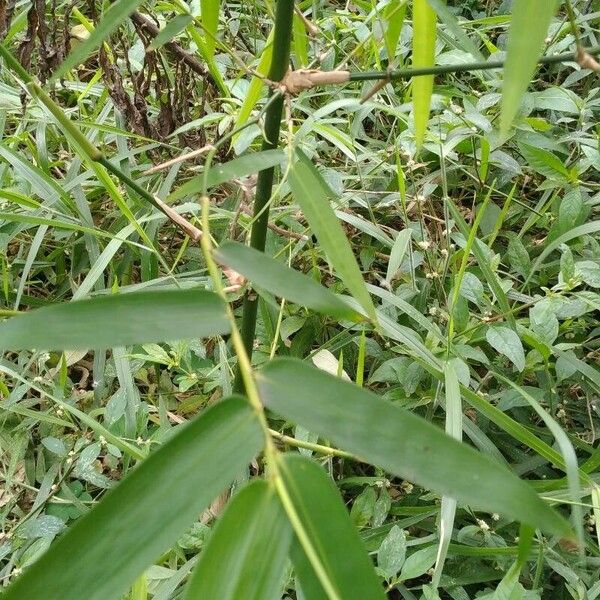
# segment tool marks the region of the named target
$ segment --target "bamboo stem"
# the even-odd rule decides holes
[[[291,34],[294,9],[294,0],[278,0],[276,9],[272,60],[268,78],[271,82],[281,82],[289,69]],[[270,200],[273,186],[274,172],[274,167],[259,172],[253,208],[254,221],[251,229],[250,242],[251,247],[264,252],[269,215],[268,204]],[[251,357],[253,349],[258,305],[258,298],[253,292],[244,295],[241,334],[246,352]],[[277,148],[283,108],[283,97],[280,93],[271,103],[265,115],[265,137],[262,144],[263,151]],[[234,385],[234,389],[239,392],[243,390],[244,384],[238,369]]]
[[[469,63],[449,65],[440,65],[431,67],[415,69],[411,68],[390,70],[391,71],[375,71],[353,72],[349,73],[349,81],[387,80],[391,81],[408,79],[419,76],[434,75],[453,73],[459,73],[482,70],[498,69],[503,68],[505,64],[505,60],[497,60],[493,61],[478,61]],[[543,65],[569,62],[579,62],[579,54],[576,52],[568,52],[559,54],[541,57],[537,64]],[[600,55],[600,45],[584,49],[585,53],[591,56],[595,56]]]

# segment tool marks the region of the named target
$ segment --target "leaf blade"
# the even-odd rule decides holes
[[[557,0],[515,0],[510,24],[507,56],[504,69],[504,79],[502,96],[501,119],[500,129],[503,136],[507,133],[519,109],[522,97],[526,91],[542,51],[542,45],[546,36],[551,20],[555,13],[557,6]]]
[[[221,164],[211,167],[206,180],[207,189],[238,178],[244,177],[278,165],[285,161],[285,153],[280,150],[267,150],[262,152],[250,153]],[[191,195],[201,193],[204,186],[204,173],[193,177],[173,191],[168,197],[168,201],[172,202]]]
[[[0,347],[11,349],[80,349],[122,346],[140,343],[166,341],[226,333],[230,327],[224,304],[215,294],[199,289],[140,292],[101,297],[44,307],[10,319],[0,324]]]
[[[278,359],[263,368],[257,376],[261,397],[266,405],[280,414],[329,439],[341,447],[398,475],[470,505],[516,518],[561,535],[570,535],[570,529],[566,521],[540,500],[530,487],[492,459],[449,437],[433,425],[401,408],[351,384],[312,368],[299,361],[291,359]],[[326,398],[327,402],[315,402],[315,398]],[[378,438],[373,438],[372,431],[378,431]]]
[[[219,598],[223,600],[234,600],[243,597],[249,600],[277,600],[280,596],[283,574],[292,537],[292,528],[274,490],[263,480],[254,480],[233,497],[216,526],[207,546],[203,551],[187,588],[185,600],[200,600],[206,598]]]
[[[416,69],[434,66],[435,60],[436,26],[436,12],[432,9],[427,0],[414,0],[413,5],[413,67]],[[433,92],[434,76],[427,75],[414,78],[412,85],[415,136],[417,149],[420,149],[423,143],[429,119],[431,98]]]
[[[178,538],[201,510],[245,467],[261,448],[263,438],[260,426],[251,408],[242,398],[233,397],[219,403],[180,431],[129,475],[87,514],[78,521],[37,561],[5,593],[6,600],[29,598],[46,598],[50,600],[102,600],[119,597],[146,566]],[[219,446],[220,454],[218,462],[210,450]],[[74,548],[77,552],[77,569],[72,566]]]
[[[62,78],[72,69],[86,60],[88,56],[102,44],[107,37],[121,25],[137,8],[141,4],[141,0],[118,0],[111,5],[97,25],[86,39],[75,47],[58,67],[51,77],[51,81],[56,81]]]
[[[215,252],[215,258],[220,262],[230,267],[269,292],[325,314],[352,320],[362,320],[362,316],[325,287],[302,273],[287,267],[264,253],[239,243],[231,241],[225,241]]]
[[[313,460],[302,456],[288,454],[280,462],[283,481],[303,526],[310,538],[321,563],[340,599],[353,597],[369,600],[381,600],[385,597],[380,587],[371,562],[353,525],[337,490],[325,473]],[[298,544],[291,555],[303,591],[307,598],[327,598],[304,552]],[[343,555],[339,553],[340,547],[344,549]]]
[[[370,319],[376,322],[377,318],[374,305],[367,290],[361,273],[348,240],[344,233],[338,220],[329,203],[332,192],[306,156],[301,151],[297,150],[298,159],[290,169],[289,180],[293,195],[301,208],[315,234],[340,277],[350,292],[363,307]]]

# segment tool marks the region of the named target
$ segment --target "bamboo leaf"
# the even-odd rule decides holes
[[[53,350],[123,346],[141,343],[186,339],[228,333],[229,325],[224,304],[215,294],[198,289],[189,290],[140,292],[102,297],[44,307],[10,319],[0,325],[0,347],[6,349],[49,349]]]
[[[531,487],[491,458],[451,438],[427,421],[373,394],[293,359],[278,359],[268,364],[257,376],[262,400],[267,406],[288,419],[330,440],[337,445],[390,472],[479,509],[497,512],[556,534],[567,536],[571,534],[569,524],[541,500]]]
[[[247,600],[278,600],[281,596],[281,587],[289,549],[292,538],[292,527],[273,488],[263,480],[255,480],[240,491],[230,502],[210,538],[208,545],[203,551],[186,592],[185,600],[201,600],[215,598],[222,600],[236,600],[240,598]]]
[[[3,600],[43,599],[50,600],[115,600],[121,597],[137,576],[177,539],[216,495],[224,489],[252,459],[261,448],[263,436],[255,414],[243,398],[233,397],[221,402],[181,429],[164,445],[134,470],[96,506],[76,523],[4,593]]]
[[[413,5],[413,68],[419,68],[430,67],[434,65],[435,59],[436,27],[436,14],[429,4],[427,0],[414,0]],[[422,146],[429,119],[431,97],[433,92],[434,77],[429,75],[414,78],[412,86],[415,138],[417,149]]]
[[[225,163],[211,167],[208,174],[206,183],[207,189],[229,181],[262,171],[285,162],[286,157],[284,152],[280,150],[267,150],[261,152],[249,153]],[[172,192],[169,196],[168,201],[173,202],[202,192],[204,185],[204,172],[199,175],[195,176]]]
[[[349,242],[344,233],[342,228],[331,207],[329,201],[334,194],[303,152],[297,150],[298,159],[290,169],[289,180],[293,195],[300,206],[314,233],[320,242],[332,265],[350,292],[375,323],[377,319],[374,306],[366,287]]]
[[[260,287],[280,297],[290,300],[308,308],[343,319],[362,320],[362,316],[340,298],[309,277],[297,271],[286,266],[262,252],[233,241],[226,241],[215,252],[215,258],[220,262],[232,268]]]
[[[319,465],[304,456],[288,454],[280,462],[283,481],[304,530],[312,542],[318,556],[319,561],[336,595],[326,594],[317,577],[309,560],[299,544],[295,545],[292,554],[293,563],[303,592],[306,598],[317,599],[324,598],[335,599],[358,598],[365,600],[385,598],[374,571],[373,566],[334,484]]]
[[[216,38],[218,31],[220,4],[220,0],[201,0],[201,14],[202,24],[205,32],[204,39],[204,45],[208,55],[211,59],[214,55],[216,46]]]
[[[191,15],[183,14],[182,15],[178,15],[171,19],[152,41],[148,47],[149,50],[157,50],[165,44],[169,42],[180,33],[193,21],[193,17]]]
[[[63,62],[58,67],[51,77],[51,81],[56,81],[62,78],[72,69],[83,62],[132,14],[141,3],[142,0],[118,0],[112,3],[100,21],[87,38],[81,43],[76,45]]]
[[[507,54],[504,70],[504,78],[500,128],[503,135],[507,133],[519,109],[522,98],[528,87],[542,51],[542,46],[558,4],[556,0],[514,0],[509,35]]]
[[[462,441],[463,428],[462,423],[463,414],[459,382],[454,366],[451,362],[447,362],[444,367],[446,414],[445,430],[448,435],[458,441]],[[436,588],[439,584],[452,535],[457,504],[456,499],[448,496],[443,496],[441,502],[439,530],[439,542],[432,582]]]
[[[263,87],[263,80],[255,75],[251,81],[242,104],[238,113],[234,128],[236,130],[246,123],[250,117],[260,98]],[[266,76],[270,70],[273,48],[273,36],[271,32],[268,38],[255,71],[261,75]],[[238,133],[233,138],[234,145],[240,134]]]

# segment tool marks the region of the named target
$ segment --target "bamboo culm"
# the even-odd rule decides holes
[[[285,76],[289,68],[291,36],[294,8],[294,0],[277,0],[273,41],[273,49],[271,66],[267,77],[274,82],[280,82]],[[265,247],[269,212],[267,204],[270,200],[273,186],[274,168],[259,171],[253,207],[253,222],[250,238],[250,246],[260,251],[264,251]],[[258,297],[253,292],[247,292],[244,297],[241,330],[242,339],[248,356],[252,355],[256,325],[258,305]],[[263,150],[276,149],[278,143],[284,100],[280,93],[270,105],[265,115],[264,130]],[[238,369],[234,385],[234,391],[241,392],[245,388]]]

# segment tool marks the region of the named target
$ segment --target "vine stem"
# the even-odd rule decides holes
[[[273,82],[281,82],[289,69],[291,36],[294,8],[294,0],[278,0],[276,9],[273,42],[273,54],[268,79]],[[264,252],[269,216],[269,202],[272,194],[274,174],[274,167],[259,172],[253,206],[253,221],[250,237],[250,247]],[[283,95],[275,91],[265,115],[264,136],[262,151],[277,149],[284,102]],[[258,306],[258,297],[252,292],[246,292],[243,302],[241,334],[247,356],[252,357]],[[234,391],[243,391],[244,383],[241,372],[238,371],[234,384]]]

